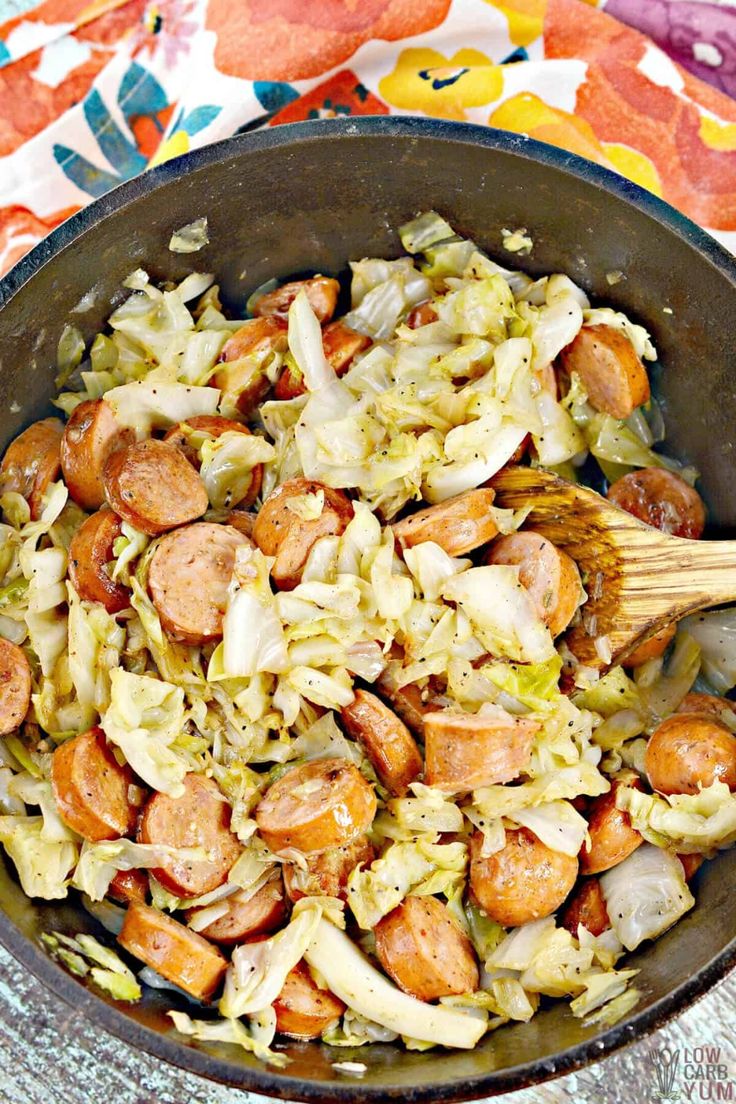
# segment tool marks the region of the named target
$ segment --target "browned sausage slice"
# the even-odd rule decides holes
[[[553,638],[559,635],[569,624],[581,600],[582,586],[577,566],[568,554],[557,547],[549,540],[532,530],[527,530],[502,537],[491,546],[486,557],[487,564],[519,565],[519,580],[529,592],[539,616],[549,628]]]
[[[579,925],[581,924],[596,938],[611,927],[604,896],[598,878],[588,878],[580,882],[565,907],[561,920],[561,925],[577,938]]]
[[[243,942],[257,935],[274,931],[286,919],[287,905],[282,876],[278,873],[250,897],[241,889],[224,900],[223,904],[228,908],[226,912],[202,929],[200,933],[206,938],[218,943],[229,945]],[[185,913],[188,922],[202,910],[191,909]]]
[[[344,1003],[328,990],[318,988],[305,962],[301,960],[287,975],[283,988],[273,1004],[276,1015],[276,1030],[280,1034],[299,1039],[311,1039],[318,1038],[326,1028],[341,1016],[346,1007]]]
[[[202,480],[177,447],[163,441],[149,439],[112,453],[106,463],[103,476],[106,497],[113,510],[133,526],[149,535],[154,536],[194,520],[208,509],[208,497]]]
[[[421,1000],[430,1001],[446,996],[475,991],[479,983],[479,973],[471,942],[453,919],[447,909],[437,898],[429,896],[408,896],[401,904],[380,920],[375,929],[376,952],[383,967],[401,989]]]
[[[224,883],[228,873],[240,854],[241,845],[230,828],[231,810],[214,781],[202,775],[190,773],[184,777],[185,792],[176,799],[158,791],[151,797],[145,807],[138,830],[137,838],[139,843],[164,845],[176,848],[203,848],[207,858],[199,861],[181,861],[173,856],[151,871],[161,884],[179,897],[195,897],[209,892]]]
[[[44,495],[49,485],[57,478],[61,468],[60,453],[63,424],[58,418],[47,418],[33,424],[12,441],[6,451],[0,464],[0,494],[14,492],[23,496],[29,503],[31,518],[37,520],[42,512]]]
[[[173,531],[162,538],[151,559],[148,582],[151,598],[160,616],[162,627],[171,638],[192,645],[211,643],[222,636],[224,615],[237,547],[251,543],[232,526],[200,522]]]
[[[0,735],[6,735],[18,728],[25,718],[30,705],[31,689],[31,676],[30,667],[25,654],[19,646],[0,636]]]
[[[178,423],[167,431],[162,440],[178,447],[195,469],[199,471],[201,466],[198,450],[191,444],[187,429],[204,434],[216,439],[228,432],[234,432],[250,435],[250,429],[241,423],[219,415],[201,415],[190,418],[186,423]],[[252,504],[260,492],[263,469],[263,464],[258,464],[252,469],[250,486],[243,498],[230,505],[237,506],[247,506]]]
[[[365,833],[372,823],[377,808],[377,800],[373,789],[351,762],[339,757],[308,762],[289,770],[271,786],[254,811],[260,834],[273,852],[293,847],[306,853],[344,846],[356,837]]]
[[[87,518],[74,535],[70,544],[68,558],[68,570],[70,579],[80,598],[87,601],[100,602],[111,615],[131,606],[129,588],[113,581],[106,567],[114,558],[114,542],[121,534],[121,522],[116,513],[108,509],[103,509]]]
[[[616,794],[623,785],[641,790],[640,777],[633,772],[628,772],[627,776],[612,781],[610,792],[597,797],[591,802],[588,818],[588,830],[590,838],[590,847],[585,842],[580,853],[580,869],[582,874],[594,874],[604,872],[627,858],[644,840],[639,832],[632,827],[629,814],[616,807]]]
[[[507,927],[515,927],[549,915],[555,911],[568,895],[578,875],[578,859],[549,848],[527,829],[506,830],[506,842],[503,849],[485,858],[481,855],[483,835],[477,831],[471,838],[470,886],[474,899],[490,918]]]
[[[109,404],[102,399],[84,401],[77,406],[71,415],[62,436],[60,458],[65,482],[72,498],[85,510],[97,510],[103,505],[105,498],[102,476],[104,466],[109,456],[115,449],[133,443],[135,435],[132,430],[121,426],[117,421]]]
[[[691,692],[686,695],[678,708],[677,713],[696,713],[707,714],[723,720],[725,715],[731,718],[736,718],[736,702],[717,696],[703,693]]]
[[[226,520],[226,524],[236,529],[244,536],[252,540],[256,514],[243,510],[233,510],[228,516]]]
[[[341,717],[348,734],[362,745],[384,786],[397,796],[403,796],[407,791],[409,784],[418,777],[422,769],[422,758],[415,741],[405,724],[377,696],[358,688],[351,704],[342,709]]]
[[[353,515],[352,503],[343,492],[325,486],[318,482],[297,477],[284,482],[269,495],[258,514],[253,529],[253,539],[265,556],[276,557],[270,575],[281,590],[290,590],[297,586],[312,547],[321,537],[342,534]],[[305,521],[288,507],[288,499],[315,493],[324,492],[324,505],[320,517]]]
[[[625,419],[639,406],[650,399],[650,390],[647,372],[629,339],[620,329],[606,325],[583,326],[574,340],[561,354],[562,363],[567,374],[577,373],[593,407],[618,419]]]
[[[724,782],[732,790],[736,790],[736,737],[726,725],[707,714],[678,713],[663,721],[649,738],[645,756],[645,766],[651,787],[663,794],[697,794],[701,787],[709,787],[717,780]]]
[[[223,409],[234,408],[245,416],[249,415],[264,397],[271,385],[262,365],[268,353],[285,351],[287,344],[287,324],[283,319],[275,317],[250,319],[225,342],[219,359],[225,366],[214,374],[210,383],[222,392],[220,403]]]
[[[697,540],[703,533],[706,519],[705,506],[699,494],[675,473],[659,468],[643,468],[632,472],[615,481],[608,489],[607,497],[614,504],[649,525],[671,535]]]
[[[55,751],[52,760],[52,786],[59,813],[65,824],[84,838],[91,841],[116,839],[132,832],[135,826],[138,809],[130,800],[130,789],[135,782],[130,767],[120,765],[108,745],[103,731],[97,727],[63,742]]]
[[[324,355],[339,377],[348,370],[357,354],[367,348],[371,343],[371,339],[367,336],[359,333],[346,325],[339,319],[325,326],[322,335]],[[279,400],[289,400],[304,393],[305,387],[303,376],[296,364],[287,364],[276,383],[274,389],[275,398]]]
[[[347,900],[347,884],[350,873],[360,864],[367,866],[371,864],[375,857],[375,849],[366,836],[361,836],[342,847],[331,848],[323,852],[306,856],[307,869],[303,870],[290,864],[284,865],[284,881],[287,894],[291,901],[295,902],[305,896],[331,896],[343,900]]]
[[[687,854],[678,854],[678,858],[682,864],[686,881],[689,882],[694,876],[705,860],[705,855],[697,853],[691,853]]]
[[[148,877],[144,871],[137,869],[118,870],[113,877],[109,885],[107,895],[124,904],[135,902],[145,903],[149,889]]]
[[[253,306],[253,314],[260,317],[269,316],[278,316],[284,318],[288,315],[289,308],[301,290],[305,291],[311,308],[321,324],[328,321],[334,313],[339,292],[339,284],[337,280],[322,276],[316,276],[307,280],[289,282],[261,296]]]
[[[427,713],[432,712],[435,708],[433,701],[428,698],[424,700],[420,687],[414,683],[399,687],[390,669],[386,668],[375,682],[377,687],[396,713],[414,735],[423,738],[424,730],[424,718]]]
[[[462,556],[493,539],[498,533],[491,509],[495,496],[494,490],[490,488],[478,488],[417,512],[392,525],[395,538],[404,548],[428,541],[436,543],[450,556]]]
[[[224,363],[229,363],[249,355],[277,349],[286,349],[287,326],[283,320],[276,318],[260,318],[247,321],[226,341],[220,354],[219,360]],[[215,382],[215,386],[221,386]]]
[[[406,319],[406,324],[409,328],[414,329],[420,328],[437,320],[437,314],[433,304],[429,301],[425,301],[412,309],[409,313]]]
[[[676,623],[671,623],[650,637],[637,647],[621,661],[624,667],[631,669],[637,668],[650,660],[662,656],[675,636],[677,629]]]
[[[426,714],[424,718],[425,758],[425,782],[447,793],[461,793],[489,785],[511,781],[526,769],[530,760],[534,735],[540,727],[538,722],[522,717],[509,714],[494,716],[482,714],[465,714],[451,708]]]
[[[201,936],[163,912],[135,901],[128,908],[118,940],[127,951],[167,979],[198,999],[206,1001],[212,997],[222,982],[227,968],[227,962],[219,950]]]

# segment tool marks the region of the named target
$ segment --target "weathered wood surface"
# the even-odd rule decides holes
[[[265,1104],[266,1098],[212,1084],[172,1068],[131,1049],[95,1027],[67,1007],[0,949],[0,1104],[250,1104]],[[721,1048],[720,1062],[729,1066],[728,1077],[736,1078],[736,973],[674,1023],[653,1036],[585,1070],[550,1083],[495,1099],[504,1104],[642,1104],[657,1100],[655,1073],[650,1057],[650,1047],[692,1048],[707,1045]],[[705,1081],[687,1081],[681,1064],[675,1100],[736,1100],[736,1082],[730,1086],[730,1094],[715,1095]]]

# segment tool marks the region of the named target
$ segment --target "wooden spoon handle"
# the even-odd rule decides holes
[[[662,579],[657,582],[657,587],[670,587],[673,595],[673,605],[689,598],[693,600],[697,594],[702,597],[702,606],[709,606],[736,601],[736,541],[690,541],[678,540],[676,547],[673,541],[664,553],[662,567]]]

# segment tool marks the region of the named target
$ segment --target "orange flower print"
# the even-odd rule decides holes
[[[600,142],[591,126],[586,120],[549,105],[532,93],[521,93],[506,101],[490,115],[488,122],[491,126],[523,134],[562,148],[617,171],[658,195],[662,194],[661,182],[656,169],[651,160],[639,151],[624,144]]]
[[[215,66],[227,75],[253,80],[286,81],[314,78],[342,64],[364,43],[374,39],[392,42],[429,31],[443,22],[450,8],[450,0],[333,0],[239,0],[208,0],[206,27],[216,33]]]
[[[587,63],[586,77],[577,90],[575,112],[591,126],[600,141],[621,144],[647,156],[658,174],[664,198],[699,223],[717,230],[736,230],[736,149],[730,146],[728,128],[703,124],[704,114],[699,108],[713,109],[725,124],[736,122],[736,105],[716,93],[660,54],[643,36],[600,11],[591,10],[584,22],[571,18],[579,0],[548,0],[544,32],[546,58],[577,58]],[[655,80],[649,74],[654,66],[658,67]]]
[[[382,79],[379,84],[379,92],[390,105],[409,111],[454,120],[466,120],[466,109],[485,105],[498,99],[503,89],[502,68],[493,64],[485,54],[472,48],[461,49],[449,58],[430,48],[412,48],[401,51],[392,73]]]
[[[53,228],[79,210],[78,206],[69,207],[55,212],[41,219],[27,208],[14,205],[0,208],[0,275],[4,274],[27,252],[40,240],[48,234]]]

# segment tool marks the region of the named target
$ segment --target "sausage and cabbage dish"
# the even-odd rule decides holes
[[[736,682],[736,617],[731,610],[693,616],[651,637],[618,667],[600,636],[597,668],[580,665],[563,640],[594,586],[568,555],[527,525],[527,511],[499,508],[489,481],[504,465],[532,463],[603,490],[616,505],[665,532],[697,540],[707,521],[693,472],[657,450],[665,427],[646,372],[657,356],[646,330],[611,308],[593,305],[565,274],[536,279],[502,267],[431,211],[401,228],[403,257],[355,261],[348,289],[326,276],[260,287],[237,320],[224,312],[214,275],[193,272],[177,285],[156,286],[141,269],[125,281],[127,295],[89,346],[70,323],[59,340],[58,416],[37,421],[10,443],[0,466],[0,839],[27,896],[53,901],[77,893],[101,934],[48,931],[42,941],[67,968],[118,1001],[137,1001],[145,984],[172,990],[173,1025],[188,1037],[228,1041],[281,1065],[283,1036],[348,1047],[400,1039],[408,1048],[473,1047],[490,1029],[529,1018],[549,998],[568,998],[574,1015],[607,1024],[634,1008],[640,995],[623,955],[664,932],[695,905],[693,878],[700,864],[736,838],[736,706],[726,696]],[[532,245],[520,231],[505,238],[508,252]],[[358,1075],[363,1063],[334,1063]]]

